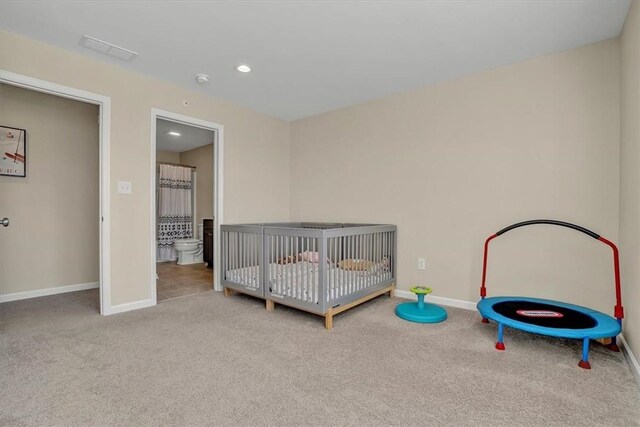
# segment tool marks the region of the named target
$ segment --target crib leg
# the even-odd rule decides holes
[[[389,292],[389,298],[393,298],[394,296],[395,286],[393,286]]]
[[[275,310],[275,302],[272,300],[267,299],[266,302],[266,310],[270,312]]]
[[[326,330],[331,330],[333,325],[333,310],[330,308],[325,315],[325,326]]]
[[[232,295],[232,290],[230,288],[224,287],[224,296],[227,297]]]

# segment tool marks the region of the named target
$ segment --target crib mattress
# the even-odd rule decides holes
[[[318,264],[305,261],[295,263],[283,264],[273,263],[269,265],[269,286],[272,293],[278,295],[317,304],[319,300],[318,295]],[[327,269],[328,281],[330,288],[330,301],[340,297],[385,281],[393,277],[388,268],[387,263],[372,263],[371,267],[365,270],[342,269],[334,264]],[[256,265],[227,271],[226,276],[227,281],[241,285],[251,289],[258,289],[260,285],[260,267]]]

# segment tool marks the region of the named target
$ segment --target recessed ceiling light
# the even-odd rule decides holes
[[[167,133],[168,135],[177,136],[175,137],[181,136],[181,133],[180,133],[176,131],[168,131]]]
[[[245,64],[241,64],[236,67],[237,71],[244,73],[248,73],[251,71],[251,67],[250,66]]]

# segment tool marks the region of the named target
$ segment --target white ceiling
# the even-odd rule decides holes
[[[0,27],[103,61],[119,65],[285,119],[292,120],[483,70],[619,36],[631,0],[512,0],[352,1],[113,1],[0,1]],[[82,47],[78,42],[84,33],[141,53],[134,61],[125,62]],[[195,73],[208,73],[212,78],[206,86],[196,85],[194,78]],[[235,65],[249,63],[255,71],[248,74],[237,73]]]
[[[200,147],[209,144],[213,144],[215,135],[213,131],[183,124],[159,119],[157,119],[156,126],[156,149],[162,151],[169,151],[178,153]],[[180,136],[168,135],[168,131],[175,131],[181,134]]]

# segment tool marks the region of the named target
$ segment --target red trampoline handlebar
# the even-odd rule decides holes
[[[487,238],[484,244],[483,264],[482,281],[480,292],[481,298],[486,298],[486,276],[487,268],[488,252],[489,242],[498,236],[496,233]]]
[[[616,304],[614,308],[614,317],[620,321],[624,317],[624,313],[621,296],[621,285],[618,248],[614,243],[603,237],[585,228],[570,223],[554,220],[543,220],[533,220],[517,223],[507,227],[488,237],[484,244],[482,282],[480,290],[480,295],[483,300],[486,296],[486,281],[488,257],[489,245],[490,241],[499,236],[513,229],[534,224],[546,224],[562,226],[582,232],[611,247],[613,253],[615,284]]]
[[[619,252],[617,246],[612,242],[605,238],[600,236],[598,240],[610,246],[613,252],[614,264],[615,283],[616,301],[616,305],[614,308],[614,317],[620,320],[624,318],[624,310],[622,305],[621,296],[621,283],[619,261]]]

